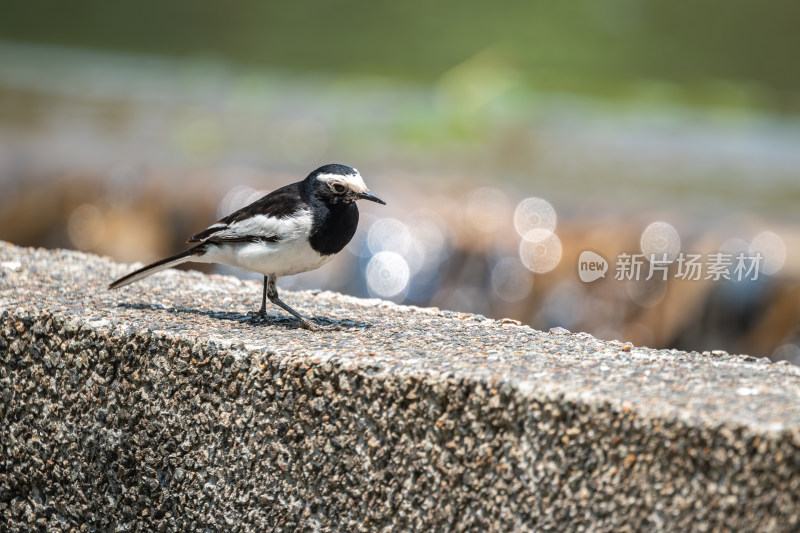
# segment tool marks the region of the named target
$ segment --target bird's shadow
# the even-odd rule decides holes
[[[121,303],[117,306],[131,309],[165,311],[173,313],[185,313],[206,316],[220,320],[227,320],[254,326],[278,326],[290,329],[302,329],[303,327],[297,319],[288,315],[282,315],[271,312],[266,314],[255,312],[242,313],[238,312],[221,312],[179,307],[171,307],[158,304],[130,303]],[[362,329],[371,328],[372,324],[346,319],[337,320],[325,317],[309,317],[314,323],[324,328],[347,329]]]

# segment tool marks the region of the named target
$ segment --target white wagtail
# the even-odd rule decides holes
[[[359,215],[355,200],[366,199],[385,205],[384,201],[369,191],[357,170],[341,164],[327,164],[313,171],[304,180],[279,188],[247,206],[229,215],[190,238],[188,242],[198,244],[189,249],[141,268],[111,283],[108,288],[113,289],[130,284],[158,271],[186,262],[221,263],[264,274],[264,288],[260,313],[266,315],[266,298],[297,318],[305,328],[315,330],[320,328],[279,299],[276,284],[277,278],[317,269],[328,262],[347,245],[356,231]]]

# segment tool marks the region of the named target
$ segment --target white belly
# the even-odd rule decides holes
[[[200,261],[218,263],[239,267],[266,275],[273,274],[278,277],[296,274],[316,269],[330,261],[334,255],[324,256],[313,250],[304,235],[276,243],[267,242],[211,245]]]

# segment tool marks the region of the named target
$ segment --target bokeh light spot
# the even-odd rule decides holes
[[[491,285],[494,292],[501,299],[508,302],[513,302],[521,300],[528,296],[531,291],[533,284],[533,278],[528,270],[520,263],[519,259],[512,257],[508,257],[500,260],[493,268],[491,274]]]
[[[748,242],[742,239],[738,238],[731,238],[722,243],[719,250],[721,252],[731,254],[734,258],[740,254],[744,254],[749,257],[752,251]]]
[[[389,298],[396,296],[402,293],[407,289],[410,277],[410,270],[406,261],[400,254],[389,251],[382,251],[373,256],[369,262],[366,269],[366,275],[368,287],[371,293],[380,297]]]
[[[661,263],[663,257],[666,253],[666,262],[673,262],[680,252],[681,240],[678,232],[671,224],[661,221],[651,223],[643,232],[640,241],[641,250],[648,261],[652,255]]]
[[[384,251],[390,251],[402,255],[408,252],[412,242],[411,234],[408,228],[405,224],[398,220],[390,218],[382,218],[373,223],[369,230],[367,237],[367,243],[370,251],[374,254]]]
[[[514,213],[514,225],[519,235],[527,240],[531,240],[535,242],[535,238],[531,238],[531,232],[537,234],[535,230],[545,230],[552,233],[556,228],[557,218],[555,210],[551,204],[545,200],[540,198],[531,197],[521,201],[517,206]]]
[[[562,245],[560,239],[552,232],[542,229],[539,229],[528,232],[529,235],[536,232],[537,240],[533,241],[523,239],[520,244],[519,251],[520,258],[525,267],[536,273],[545,273],[550,271],[556,267],[560,261],[562,254]]]
[[[248,186],[240,185],[232,188],[222,199],[219,203],[217,209],[217,214],[218,218],[222,218],[241,208],[246,206],[267,194],[267,191],[260,191]]]
[[[105,229],[105,218],[103,213],[96,205],[86,203],[79,206],[71,213],[67,221],[67,233],[70,240],[79,250],[89,250],[96,246],[99,242]]]
[[[777,234],[771,231],[763,231],[754,237],[751,243],[751,247],[754,253],[759,253],[763,256],[759,271],[770,275],[777,273],[783,267],[786,257],[786,247],[782,238]]]
[[[426,262],[437,262],[443,260],[448,254],[448,242],[449,238],[446,233],[447,223],[437,218],[421,216],[410,221],[408,226],[414,241],[418,242],[424,251]]]

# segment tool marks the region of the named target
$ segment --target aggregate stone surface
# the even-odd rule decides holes
[[[122,290],[108,291],[106,285],[132,268],[103,258],[71,251],[20,248],[0,241],[0,530],[20,531],[383,531],[406,530],[465,531],[793,531],[800,526],[800,368],[742,355],[655,350],[559,329],[548,332],[474,315],[408,307],[325,292],[280,292],[287,304],[337,331],[309,332],[277,308],[260,318],[261,283],[168,270]]]

